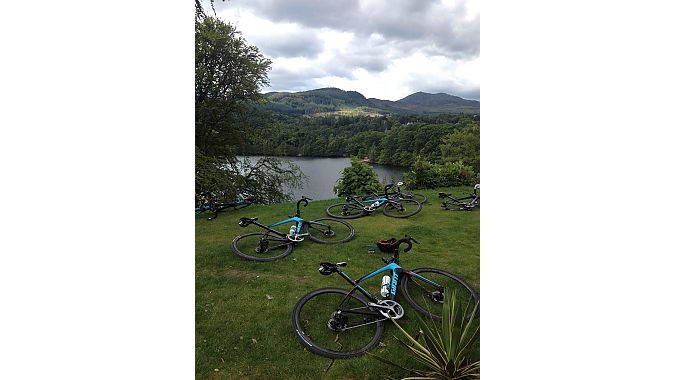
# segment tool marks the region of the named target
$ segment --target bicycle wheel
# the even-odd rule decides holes
[[[234,206],[234,207],[232,208],[236,210],[245,208],[253,204],[248,202],[247,203],[239,204]]]
[[[403,199],[410,199],[414,200],[418,202],[422,205],[422,204],[427,203],[428,199],[425,195],[421,194],[409,193],[402,193]]]
[[[384,329],[383,316],[369,309],[367,301],[354,294],[350,295],[348,290],[337,288],[324,288],[310,292],[298,301],[292,313],[292,326],[301,344],[313,353],[333,359],[345,359],[362,355],[367,351],[375,347],[382,337]]]
[[[423,279],[410,275],[404,275],[402,282],[402,292],[406,300],[413,308],[426,315],[438,320],[442,313],[445,287],[451,291],[455,291],[457,299],[463,308],[469,303],[469,310],[471,311],[478,301],[478,295],[464,280],[453,274],[439,269],[429,268],[420,268],[410,271],[423,277]],[[425,280],[433,281],[435,284],[431,283]]]
[[[244,259],[258,261],[271,261],[285,257],[291,253],[293,246],[291,242],[283,238],[260,232],[250,233],[238,236],[234,238],[231,244],[231,248],[233,252]]]
[[[416,214],[420,211],[422,207],[420,203],[414,200],[406,199],[402,199],[394,201],[388,202],[383,209],[383,213],[387,216],[398,218],[404,218],[412,216]]]
[[[340,203],[328,207],[325,212],[330,216],[335,218],[346,219],[352,219],[360,217],[366,214],[362,207],[358,205],[349,203]]]
[[[308,236],[310,240],[320,243],[330,244],[347,242],[353,238],[355,234],[354,228],[348,223],[340,220],[329,218],[321,218],[308,221],[305,227],[306,231],[310,234]]]

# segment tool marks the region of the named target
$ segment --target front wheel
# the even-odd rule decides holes
[[[318,219],[307,221],[306,227],[309,239],[319,243],[329,244],[346,242],[352,239],[355,234],[354,228],[348,222],[330,218],[320,218]]]
[[[416,214],[420,211],[422,207],[420,203],[414,200],[404,199],[393,201],[388,201],[384,207],[383,212],[386,216],[398,218],[406,218],[412,216]]]
[[[455,291],[457,300],[463,308],[469,304],[469,310],[470,312],[479,300],[477,293],[463,280],[454,274],[439,269],[429,268],[421,268],[412,270],[413,274],[409,275],[405,275],[402,281],[402,292],[407,302],[416,310],[426,315],[438,320],[442,317],[443,301],[446,296],[451,296],[445,294],[446,289],[451,292]]]
[[[302,345],[315,354],[334,359],[346,359],[362,355],[376,346],[382,337],[384,329],[383,316],[368,307],[367,301],[345,289],[335,288],[325,288],[310,292],[298,301],[292,313],[292,325],[297,337]]]
[[[231,248],[233,252],[244,259],[256,261],[273,261],[285,257],[291,253],[293,246],[291,242],[284,238],[279,237],[264,233],[257,232],[255,233],[250,233],[238,236],[234,238],[231,244]]]
[[[358,218],[366,214],[366,213],[362,207],[358,205],[349,203],[340,203],[328,207],[325,212],[330,216],[335,218],[346,219],[351,219]]]

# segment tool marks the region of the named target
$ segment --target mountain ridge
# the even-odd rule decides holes
[[[268,103],[264,106],[272,111],[289,114],[312,116],[320,116],[329,114],[346,115],[365,115],[374,116],[390,114],[428,114],[451,113],[463,113],[476,114],[480,113],[480,101],[470,100],[444,93],[435,94],[418,91],[396,101],[367,98],[362,94],[356,91],[347,91],[334,87],[327,87],[297,92],[271,92],[263,94]]]

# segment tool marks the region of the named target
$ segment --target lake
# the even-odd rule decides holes
[[[281,159],[286,159],[295,163],[307,177],[307,181],[303,186],[303,188],[294,190],[294,200],[303,196],[318,200],[329,199],[338,197],[333,192],[333,188],[340,177],[342,170],[346,167],[350,166],[351,162],[349,158],[296,157],[278,157]],[[407,168],[393,166],[374,164],[370,164],[374,169],[378,176],[381,183],[392,183],[400,180]],[[247,156],[254,162],[262,156]]]

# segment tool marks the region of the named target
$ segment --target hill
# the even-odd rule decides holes
[[[336,88],[322,88],[313,90],[298,92],[272,92],[264,94],[267,101],[265,108],[281,113],[296,115],[323,116],[331,114],[342,115],[364,115],[405,114],[426,114],[455,113],[478,114],[480,110],[480,105],[478,101],[464,99],[459,97],[443,93],[432,94],[423,92],[417,92],[397,101],[382,100],[374,98],[365,98],[361,93],[354,91],[346,91]]]

